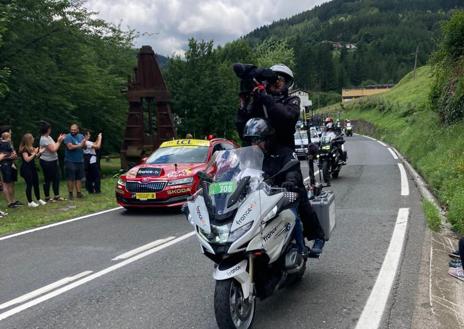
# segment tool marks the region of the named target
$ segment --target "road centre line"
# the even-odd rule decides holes
[[[98,212],[86,215],[55,223],[43,226],[28,230],[9,235],[1,237],[0,236],[0,241],[5,240],[16,237],[35,232],[54,227],[80,220],[103,214],[114,211],[120,209],[122,209],[122,207],[117,207],[115,208],[114,208]]]
[[[380,327],[383,315],[387,305],[388,299],[396,277],[402,256],[405,239],[407,231],[407,227],[409,215],[409,208],[399,208],[396,222],[390,243],[381,268],[373,288],[356,326],[355,329],[376,329]]]
[[[104,269],[98,272],[94,273],[51,292],[35,299],[11,309],[3,313],[0,313],[0,321],[25,310],[29,308],[53,298],[73,289],[107,274],[130,264],[141,259],[191,237],[196,233],[193,231],[183,235],[175,239],[136,255],[121,262]]]
[[[388,148],[388,150],[392,156],[395,160],[398,160],[398,156],[397,155],[392,149],[393,148]]]
[[[129,258],[139,253],[152,248],[174,239],[175,238],[174,236],[170,236],[170,237],[163,239],[159,239],[129,251],[122,254],[112,259],[112,261],[115,261]]]
[[[81,278],[93,272],[91,271],[85,271],[73,276],[64,278],[55,282],[33,291],[18,297],[2,304],[0,304],[0,310],[5,309],[11,306],[22,303],[28,300],[32,299],[52,290],[53,290],[71,282]]]
[[[409,187],[408,178],[403,164],[402,163],[398,163],[399,171],[400,169],[401,183],[401,196],[408,196],[410,192],[409,191]]]

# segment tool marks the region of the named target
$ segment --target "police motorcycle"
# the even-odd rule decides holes
[[[295,212],[291,210],[298,195],[269,185],[270,178],[264,179],[262,169],[264,156],[259,147],[250,146],[236,149],[216,152],[208,166],[213,170],[200,173],[200,188],[187,203],[184,210],[188,220],[194,228],[203,253],[215,263],[213,276],[216,281],[214,297],[214,307],[217,324],[220,329],[247,329],[252,327],[255,313],[256,298],[263,299],[270,296],[277,289],[298,281],[303,277],[306,269],[306,259],[299,254],[293,236],[296,220]],[[286,164],[276,176],[296,166],[299,162],[295,160]],[[334,217],[330,227],[334,227]],[[212,171],[212,175],[205,174]]]
[[[343,151],[346,160],[346,151],[344,151],[343,146],[345,142],[342,135],[338,135],[331,131],[323,133],[320,139],[320,146],[318,156],[318,165],[324,181],[328,185],[330,185],[331,175],[335,180],[339,176],[342,166],[346,164],[342,159],[342,153]]]

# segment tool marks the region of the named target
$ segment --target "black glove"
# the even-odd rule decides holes
[[[298,192],[298,188],[297,185],[292,182],[288,181],[287,181],[283,183],[282,182],[281,187],[286,189],[289,192]]]

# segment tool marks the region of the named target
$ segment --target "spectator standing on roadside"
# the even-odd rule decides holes
[[[81,190],[81,181],[84,175],[84,161],[83,150],[86,144],[86,140],[84,136],[79,133],[79,128],[77,124],[72,124],[70,127],[70,133],[67,134],[64,140],[66,146],[65,151],[65,170],[66,176],[69,195],[69,200],[73,199],[73,191],[76,190],[76,198],[82,198],[83,196]]]
[[[45,148],[33,148],[34,141],[34,137],[29,132],[23,136],[19,149],[19,153],[22,159],[22,162],[20,170],[20,174],[24,179],[26,183],[26,195],[28,202],[28,207],[37,207],[40,205],[44,205],[47,203],[45,201],[41,200],[40,195],[39,183],[39,179],[35,163],[35,159],[40,157],[43,152],[44,152]],[[32,196],[32,190],[34,190],[35,198],[36,196],[37,203],[33,201]]]
[[[95,142],[90,141],[91,134],[90,131],[86,131],[85,134],[86,143],[83,151],[84,155],[84,164],[86,176],[86,190],[90,193],[101,193],[100,172],[99,166],[98,164],[96,150],[100,150],[102,139],[102,133],[99,133]]]
[[[1,211],[0,212],[0,219],[8,215],[8,213]],[[0,163],[4,160],[5,156],[5,154],[1,153],[0,154]],[[3,189],[2,187],[1,192]]]
[[[42,121],[40,125],[40,133],[41,135],[39,144],[44,150],[40,157],[40,165],[43,171],[44,181],[43,187],[46,202],[62,201],[66,200],[61,197],[59,192],[60,178],[60,172],[57,152],[61,145],[65,137],[65,134],[60,134],[56,141],[50,136],[51,132],[51,126],[47,121]],[[54,198],[50,198],[50,186],[52,186]]]
[[[3,191],[8,204],[8,208],[16,208],[22,205],[22,203],[16,200],[15,195],[15,183],[17,180],[17,169],[13,161],[18,157],[13,147],[11,139],[11,130],[9,127],[5,127],[0,130],[1,137],[0,144],[0,151],[4,156],[3,160],[0,163],[2,177],[3,183]]]

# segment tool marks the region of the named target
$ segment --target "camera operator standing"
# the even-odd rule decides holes
[[[293,72],[286,66],[282,64],[276,64],[270,68],[275,76],[268,80],[257,84],[251,95],[242,91],[240,94],[241,103],[237,115],[236,122],[237,130],[241,138],[247,121],[252,118],[263,118],[267,119],[276,132],[275,141],[280,144],[294,149],[294,139],[295,127],[299,117],[300,111],[300,101],[299,97],[293,96],[289,96],[289,90],[293,85],[294,79]]]
[[[268,69],[260,69],[251,65],[235,64],[234,71],[241,80],[240,107],[237,113],[236,124],[237,130],[241,139],[246,142],[243,135],[246,124],[252,118],[262,118],[267,120],[276,133],[269,142],[272,161],[280,161],[278,159],[294,155],[295,144],[294,139],[295,129],[300,113],[300,99],[296,96],[289,96],[289,89],[293,86],[294,78],[293,72],[286,65],[277,64]],[[311,249],[311,255],[320,255],[325,243],[324,233],[306,195],[306,189],[302,181],[296,188],[300,195],[299,211],[305,227],[305,234],[308,239],[315,241]]]

